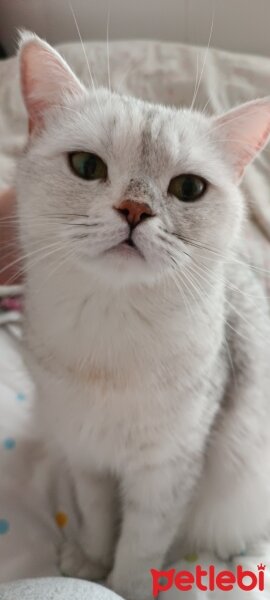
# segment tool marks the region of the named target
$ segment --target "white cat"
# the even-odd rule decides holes
[[[27,257],[25,342],[28,362],[37,391],[34,419],[43,436],[66,456],[74,480],[82,521],[76,545],[69,539],[63,549],[62,568],[71,575],[100,579],[109,573],[106,583],[126,598],[144,600],[151,596],[150,568],[160,568],[176,536],[182,537],[185,548],[206,548],[226,557],[243,549],[248,543],[265,535],[270,522],[270,422],[269,315],[267,302],[257,277],[241,259],[241,233],[246,206],[238,186],[245,167],[266,144],[270,131],[270,99],[256,100],[215,119],[196,112],[155,105],[105,90],[86,90],[57,52],[35,36],[24,33],[20,53],[21,87],[29,118],[30,140],[18,167],[17,187],[21,242]]]

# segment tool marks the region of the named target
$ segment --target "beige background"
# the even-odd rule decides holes
[[[242,52],[256,53],[270,56],[270,0],[71,0],[77,17],[83,38],[88,39],[106,39],[108,8],[110,4],[110,39],[149,38],[185,42],[198,45],[206,45],[208,41],[214,8],[214,22],[211,46]],[[79,40],[69,5],[69,0],[0,0],[0,38],[11,53],[14,49],[16,38],[16,27],[22,26],[27,27],[46,37],[52,43],[71,40]]]

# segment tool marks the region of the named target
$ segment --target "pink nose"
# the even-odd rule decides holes
[[[134,228],[140,223],[144,220],[150,217],[154,216],[152,210],[148,204],[135,201],[131,200],[123,200],[119,206],[115,207],[117,211],[121,213],[121,214],[127,221],[132,228]]]

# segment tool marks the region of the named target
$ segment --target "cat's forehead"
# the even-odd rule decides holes
[[[45,130],[42,138],[36,142],[32,151],[49,156],[65,152],[86,151],[99,155],[106,163],[120,172],[129,174],[133,177],[139,173],[156,178],[188,171],[195,172],[211,179],[212,173],[211,165],[217,153],[211,139],[211,120],[205,116],[187,109],[177,109],[147,102],[100,89],[95,92],[91,91],[65,110],[61,107],[57,107],[50,126]]]
[[[187,109],[178,109],[157,105],[114,93],[111,97],[107,92],[101,92],[99,97],[92,95],[85,110],[92,128],[94,121],[98,130],[100,138],[106,145],[107,151],[117,158],[133,159],[145,166],[154,164],[159,168],[184,159],[191,155],[195,160],[200,143],[205,146],[205,139],[209,131],[209,124],[207,119]]]
[[[200,114],[193,112],[188,109],[178,109],[144,101],[131,97],[115,94],[111,97],[106,93],[103,97],[103,104],[95,107],[103,118],[106,126],[112,134],[124,127],[128,130],[129,136],[138,137],[141,143],[144,147],[154,144],[164,144],[173,136],[175,141],[182,142],[196,131],[202,130],[208,122]]]

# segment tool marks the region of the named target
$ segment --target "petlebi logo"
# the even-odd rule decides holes
[[[165,592],[174,587],[182,592],[189,591],[195,588],[201,591],[213,591],[217,590],[226,591],[231,591],[238,588],[244,591],[250,591],[255,590],[260,591],[264,591],[265,587],[265,575],[266,565],[262,564],[257,564],[257,569],[253,571],[245,569],[240,565],[236,566],[233,570],[222,570],[218,571],[214,565],[210,565],[207,569],[197,564],[193,572],[186,570],[177,571],[173,568],[165,571],[160,571],[155,569],[151,569],[152,581],[152,594],[155,599],[160,592]]]

